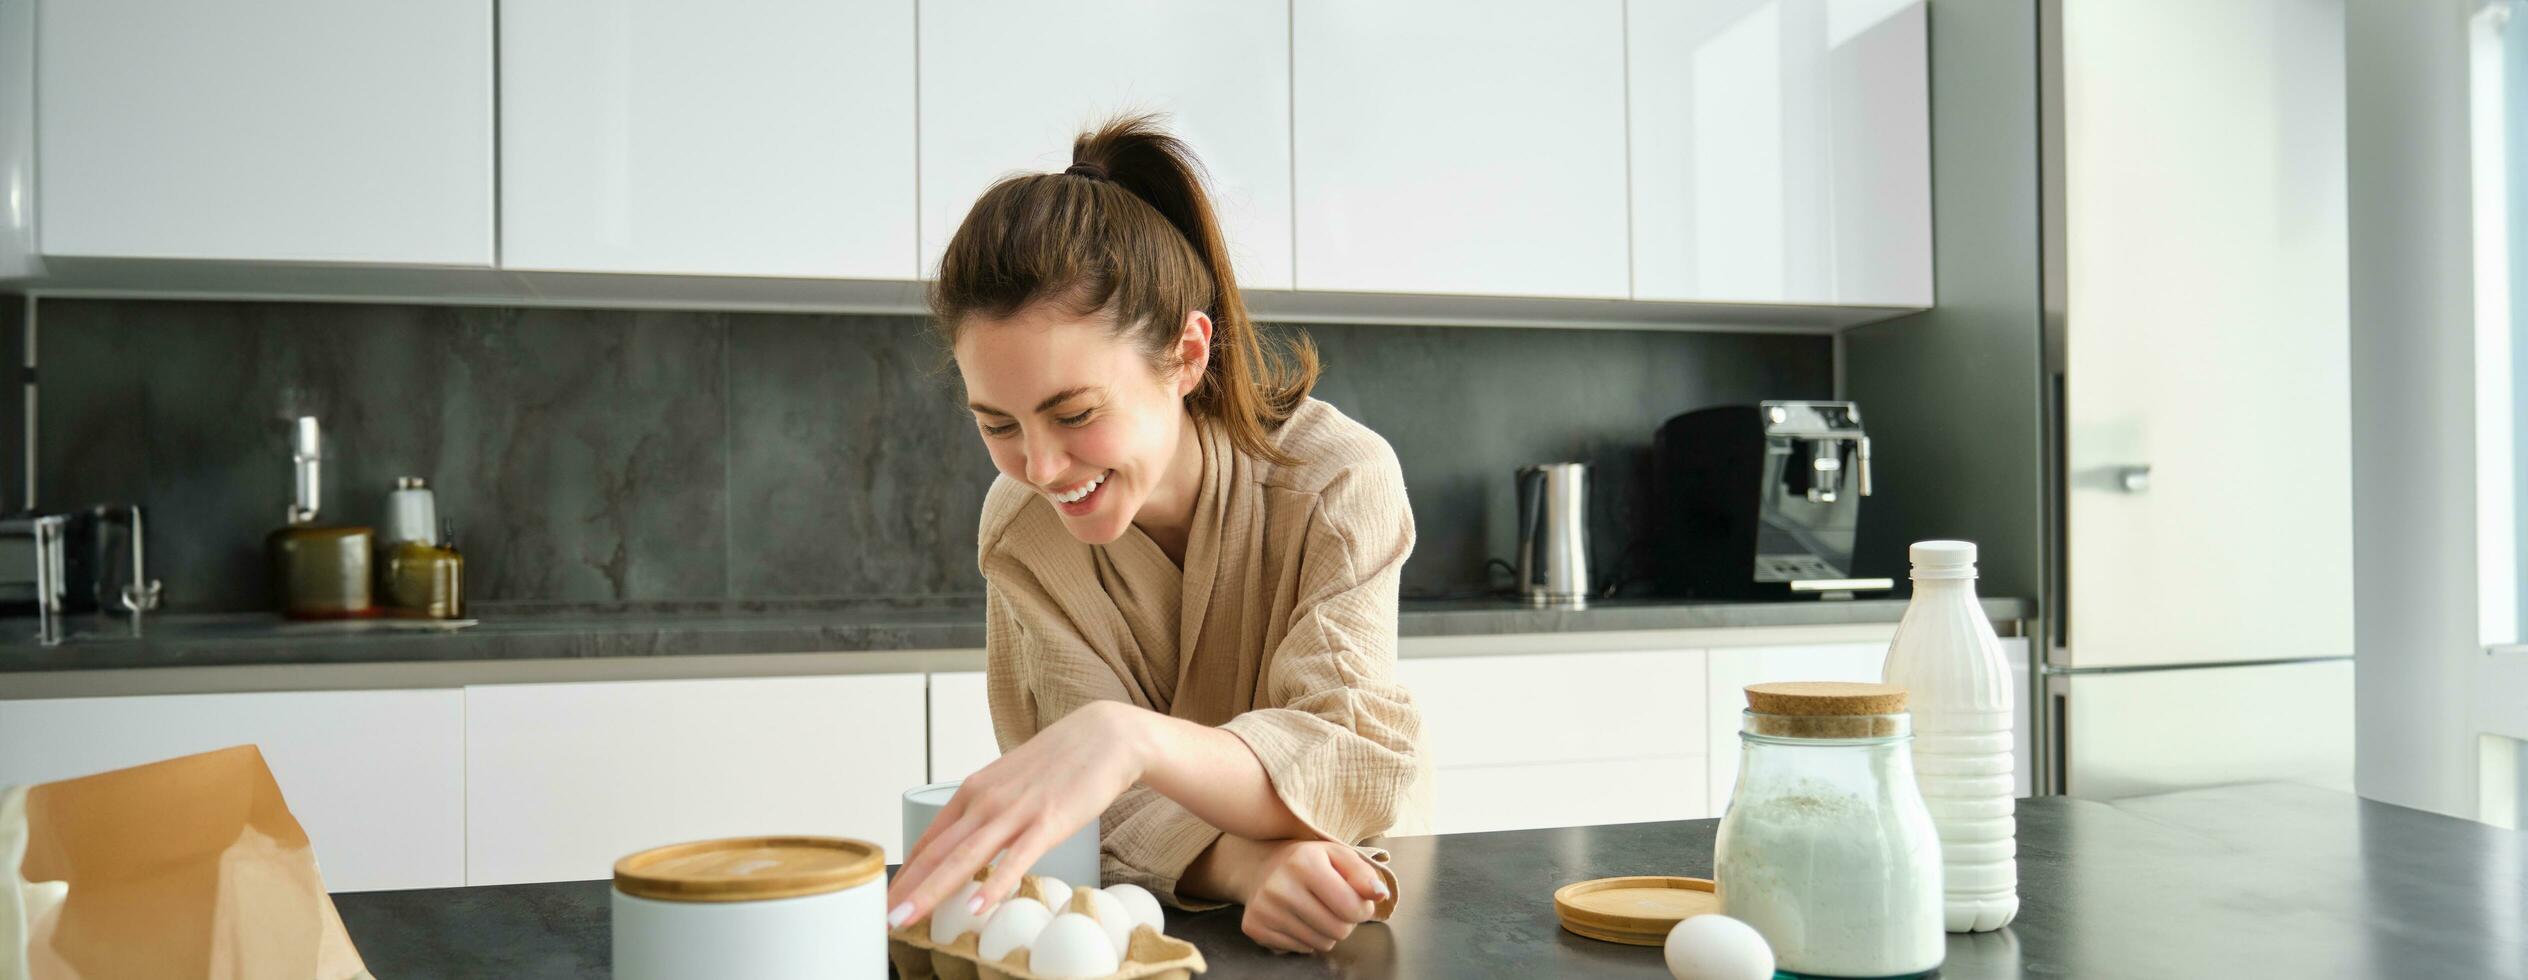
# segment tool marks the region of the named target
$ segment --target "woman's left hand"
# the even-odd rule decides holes
[[[1097,701],[1077,709],[968,778],[910,851],[888,890],[890,928],[921,919],[1006,851],[970,905],[972,912],[990,908],[1014,891],[1023,873],[1048,850],[1086,825],[1143,776],[1152,713],[1118,701]]]

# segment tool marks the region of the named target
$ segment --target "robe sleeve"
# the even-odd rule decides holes
[[[986,633],[987,685],[996,738],[1005,753],[1071,711],[1095,700],[1113,700],[1150,707],[1130,690],[1118,668],[1095,655],[1050,609],[1036,609],[1024,589],[987,584]],[[1177,886],[1184,873],[1223,833],[1174,801],[1138,784],[1119,796],[1102,814],[1100,832],[1101,865],[1106,884],[1128,882],[1145,888],[1166,902],[1191,912],[1221,907],[1220,903],[1178,895]]]
[[[1356,845],[1395,826],[1419,771],[1420,714],[1395,673],[1400,572],[1416,538],[1399,471],[1391,458],[1349,469],[1323,491],[1311,519],[1292,618],[1264,673],[1265,699],[1272,707],[1245,712],[1222,726],[1243,738],[1261,761],[1277,793],[1296,817],[1322,839]],[[1383,852],[1373,855],[1386,876]]]

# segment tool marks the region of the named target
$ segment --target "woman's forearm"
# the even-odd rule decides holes
[[[1305,838],[1315,836],[1279,797],[1263,765],[1243,739],[1225,730],[1144,711],[1138,747],[1142,762],[1140,782],[1226,834],[1253,840]]]
[[[1179,879],[1176,889],[1179,896],[1240,904],[1247,902],[1253,887],[1253,873],[1269,850],[1269,846],[1230,834],[1223,834],[1190,865]]]

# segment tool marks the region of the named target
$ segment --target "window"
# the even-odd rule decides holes
[[[2523,574],[2520,531],[2528,526],[2528,500],[2516,491],[2528,482],[2528,454],[2518,442],[2528,431],[2528,403],[2520,399],[2514,380],[2528,375],[2528,341],[2528,305],[2513,306],[2513,283],[2528,281],[2528,223],[2513,212],[2512,201],[2528,203],[2528,20],[2522,20],[2524,0],[2488,0],[2472,20],[2470,50],[2470,117],[2474,221],[2474,264],[2479,631],[2485,646],[2517,646],[2525,635],[2520,616],[2528,606],[2528,574]]]

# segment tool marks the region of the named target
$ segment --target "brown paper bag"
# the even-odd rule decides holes
[[[368,976],[319,877],[306,834],[291,815],[257,747],[246,745],[31,788],[26,795],[27,847],[21,877],[29,881],[63,880],[69,884],[66,900],[43,919],[29,923],[28,963],[33,980],[99,980],[134,977],[216,980],[341,980]]]

